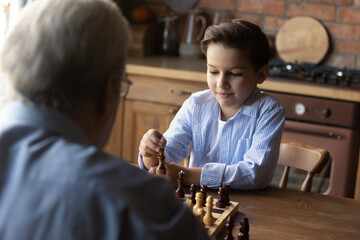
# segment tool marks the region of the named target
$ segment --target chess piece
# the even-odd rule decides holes
[[[192,202],[192,199],[188,198],[185,200],[185,204],[189,206],[190,209],[193,209],[194,205]]]
[[[238,240],[249,240],[249,224],[248,219],[249,218],[245,217],[240,221],[240,231],[238,235]]]
[[[188,198],[192,200],[192,204],[195,205],[196,201],[195,196],[196,196],[197,186],[196,184],[191,184],[190,189],[190,194]]]
[[[224,196],[224,189],[221,187],[220,186],[218,193],[218,199],[216,203],[216,207],[221,208],[225,208],[226,206]]]
[[[178,186],[175,193],[178,198],[184,198],[185,196],[185,192],[183,187],[184,183],[184,177],[185,173],[182,169],[180,172],[179,170],[178,176],[177,183],[178,181]]]
[[[229,195],[230,191],[230,185],[222,184],[222,188],[224,189],[224,198],[225,204],[226,206],[230,206],[230,199]]]
[[[204,222],[205,226],[211,226],[213,225],[215,220],[212,214],[213,204],[213,198],[212,196],[208,196],[206,200],[206,213],[203,219],[203,224]]]
[[[241,233],[239,233],[238,236],[237,240],[249,240]]]
[[[166,175],[166,169],[164,163],[164,158],[165,160],[164,154],[164,150],[162,147],[159,151],[158,156],[159,164],[156,170],[156,175]]]
[[[196,203],[194,207],[193,208],[193,213],[196,215],[198,215],[198,209],[203,208],[202,205],[203,194],[201,192],[197,192],[196,195]]]
[[[233,221],[233,217],[229,216],[227,219],[226,228],[226,235],[224,239],[225,240],[234,240],[234,238],[232,234],[233,227],[234,223]]]
[[[206,185],[202,185],[200,191],[201,192],[203,193],[203,200],[202,203],[203,201],[203,206],[205,206],[207,196],[207,192],[208,188]]]
[[[198,216],[201,223],[203,223],[203,219],[205,214],[205,212],[203,208],[199,208],[197,211],[197,216]]]

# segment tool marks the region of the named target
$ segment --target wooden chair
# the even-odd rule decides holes
[[[329,152],[325,149],[316,147],[306,144],[293,141],[286,140],[282,140],[280,148],[280,153],[278,163],[285,166],[283,174],[279,184],[279,188],[286,188],[287,185],[290,167],[292,167],[306,171],[307,175],[301,187],[301,191],[307,192],[311,191],[312,184],[312,180],[315,173],[319,173],[325,166],[329,162],[330,156]]]

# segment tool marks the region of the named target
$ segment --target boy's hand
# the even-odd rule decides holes
[[[165,148],[166,144],[166,140],[159,131],[158,131],[154,129],[150,129],[149,131],[145,133],[140,143],[139,150],[140,154],[144,157],[156,157],[160,148]]]
[[[191,184],[195,184],[200,185],[201,172],[202,168],[188,168],[175,163],[169,163],[165,164],[166,171],[166,175],[164,177],[168,178],[172,184],[176,187],[177,185],[178,174],[181,169],[185,172],[184,178],[185,182],[185,186],[190,186]],[[149,168],[149,173],[156,175],[156,170],[157,166],[156,166]]]
[[[166,164],[165,165],[166,171],[166,175],[164,175],[172,184],[173,186],[177,186],[178,172],[183,169],[184,173],[187,169],[187,168],[175,163],[168,163]],[[156,166],[149,168],[149,173],[156,175],[156,170],[157,166]],[[186,175],[185,176],[186,178]]]

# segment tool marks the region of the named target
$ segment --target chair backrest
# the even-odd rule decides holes
[[[313,175],[320,172],[325,166],[328,162],[330,158],[329,152],[325,149],[316,147],[306,144],[298,142],[286,140],[283,139],[281,143],[278,163],[285,166],[283,174],[279,184],[279,188],[286,188],[287,185],[290,167],[292,167],[306,171],[307,175],[301,187],[301,191],[309,192],[311,191]]]

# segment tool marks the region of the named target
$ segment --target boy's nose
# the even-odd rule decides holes
[[[226,75],[225,74],[221,74],[220,76],[219,74],[219,78],[217,82],[217,87],[220,88],[227,88],[229,87],[229,83]]]

